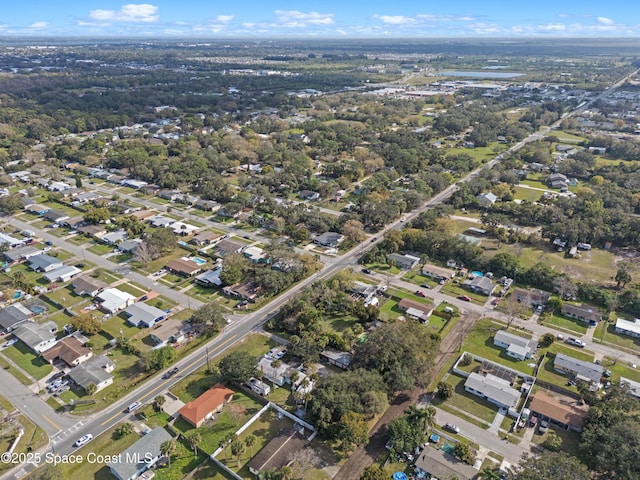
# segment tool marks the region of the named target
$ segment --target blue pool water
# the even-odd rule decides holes
[[[46,308],[43,307],[38,305],[31,305],[33,306],[29,306],[29,310],[30,310],[35,314],[41,314],[45,312],[46,312]]]
[[[198,264],[198,265],[202,265],[206,263],[206,260],[199,257],[191,257],[191,260]]]
[[[453,455],[454,450],[454,446],[448,443],[446,443],[440,448],[444,451],[449,454]]]
[[[479,277],[483,276],[483,273],[479,271],[473,271],[470,273],[474,276]]]

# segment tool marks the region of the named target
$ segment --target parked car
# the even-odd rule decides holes
[[[368,268],[363,268],[362,271],[362,273],[367,274],[371,274],[371,270],[367,269]]]
[[[454,433],[458,434],[460,432],[460,428],[457,426],[451,423],[446,423],[443,427],[443,429],[448,431]]]
[[[285,356],[287,352],[287,350],[282,350],[278,352],[274,355],[274,357],[277,361],[278,360]]]
[[[75,447],[80,447],[84,445],[93,439],[93,435],[92,434],[88,434],[79,438],[74,444]]]
[[[430,285],[426,284],[421,284],[420,286],[423,288],[429,289],[431,288]]]
[[[469,296],[465,295],[459,295],[457,298],[461,300],[469,302],[472,299]]]
[[[414,294],[422,297],[426,297],[425,293],[419,290],[416,290]]]
[[[547,432],[549,425],[547,421],[542,420],[539,424],[538,430],[540,434],[543,434]]]
[[[494,299],[493,299],[491,303],[495,306],[499,304],[501,300],[502,299],[498,297]]]

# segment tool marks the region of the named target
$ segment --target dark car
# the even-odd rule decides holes
[[[164,379],[167,379],[178,373],[179,369],[178,367],[175,367],[170,370],[166,372],[165,373],[163,376]]]
[[[371,270],[370,270],[366,268],[364,268],[363,270],[362,268],[362,273],[367,274],[371,274]]]
[[[431,288],[430,285],[426,284],[421,284],[420,286],[423,288],[429,289]]]

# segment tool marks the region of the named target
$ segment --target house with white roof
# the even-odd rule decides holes
[[[616,333],[618,333],[634,337],[640,337],[640,319],[636,319],[632,321],[627,320],[619,318],[616,321],[615,329]]]
[[[126,308],[136,301],[136,297],[126,292],[124,292],[116,288],[108,288],[99,293],[96,297],[100,304],[100,308],[109,313],[116,313]]]
[[[41,324],[28,321],[17,326],[13,332],[14,336],[20,340],[36,353],[39,354],[53,346],[57,342],[56,338],[57,326],[54,321],[48,321]]]
[[[64,265],[56,269],[46,273],[42,276],[49,282],[66,282],[70,280],[75,276],[83,272],[82,270],[74,266],[64,266]]]
[[[499,330],[494,337],[494,345],[506,349],[506,354],[511,357],[520,360],[524,360],[532,357],[535,345],[532,339],[529,339],[516,335],[505,330]]]
[[[466,391],[482,398],[500,407],[508,409],[515,409],[520,399],[521,395],[519,391],[511,387],[511,383],[509,381],[490,374],[482,375],[474,372],[470,374],[466,381],[464,386]]]
[[[149,328],[154,326],[158,322],[166,318],[167,314],[166,312],[143,302],[136,302],[126,307],[125,312],[127,316],[127,321],[131,324],[138,327]]]

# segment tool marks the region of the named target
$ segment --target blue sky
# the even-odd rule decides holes
[[[640,37],[640,9],[634,0],[617,0],[598,2],[591,0],[531,0],[527,1],[475,0],[436,1],[432,0],[354,0],[294,1],[244,0],[240,1],[200,0],[149,0],[149,4],[106,0],[5,0],[0,11],[0,35],[83,36],[142,36],[218,38],[249,37],[257,38],[280,37],[296,38],[444,37]]]

